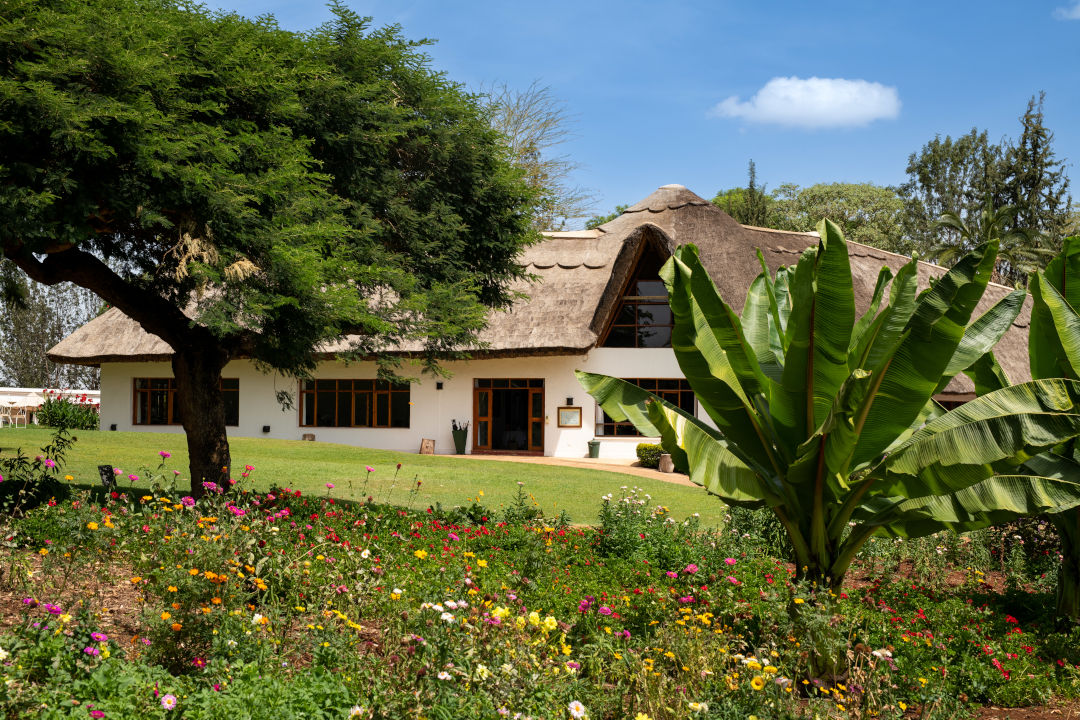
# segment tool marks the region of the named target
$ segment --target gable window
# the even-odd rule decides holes
[[[629,378],[624,378],[625,381],[633,384],[660,397],[664,400],[691,414],[695,414],[696,403],[694,394],[687,380],[683,379]],[[642,436],[630,421],[615,422],[609,415],[598,408],[598,420],[595,431],[595,436]]]
[[[133,404],[133,425],[178,425],[183,423],[176,395],[176,382],[174,378],[134,378]],[[222,378],[220,386],[225,408],[225,425],[230,426],[239,426],[239,378]]]
[[[666,259],[650,243],[643,251],[636,268],[623,294],[611,325],[601,347],[644,348],[670,348],[673,320],[665,287],[658,274]]]
[[[300,393],[300,424],[304,427],[347,427],[408,428],[410,424],[410,383],[392,383],[384,380],[318,379],[302,381]]]

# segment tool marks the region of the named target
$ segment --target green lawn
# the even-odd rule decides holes
[[[519,481],[547,514],[553,515],[565,509],[576,523],[592,523],[596,518],[602,496],[609,493],[619,496],[621,486],[639,487],[657,503],[668,506],[674,517],[682,519],[697,511],[705,525],[720,525],[725,507],[702,490],[628,475],[596,470],[412,454],[332,444],[255,438],[234,438],[230,440],[235,478],[239,480],[242,467],[248,463],[256,468],[247,482],[262,490],[276,484],[314,494],[360,499],[365,495],[400,505],[408,504],[410,490],[418,479],[422,484],[412,504],[415,509],[439,502],[445,507],[468,504],[472,498],[495,510],[512,501]],[[165,474],[177,470],[187,478],[187,455],[183,436],[148,433],[77,431],[78,440],[68,457],[66,471],[79,484],[97,484],[97,464],[111,464],[122,469],[124,479],[130,472],[140,475],[135,487],[146,487],[147,468],[157,469],[160,450],[172,453],[165,465]],[[0,428],[0,458],[9,456],[19,447],[31,457],[51,438],[49,429],[32,428]],[[365,488],[366,465],[374,468]],[[396,464],[403,465],[395,480]],[[132,484],[125,479],[120,485],[128,487]]]

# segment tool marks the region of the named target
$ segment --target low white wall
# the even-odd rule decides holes
[[[587,442],[594,437],[597,409],[595,402],[578,383],[573,373],[575,369],[626,377],[677,378],[682,376],[670,349],[629,349],[599,348],[580,356],[490,359],[444,364],[453,376],[443,379],[443,390],[436,390],[437,379],[422,375],[412,387],[410,425],[407,429],[369,428],[300,428],[298,408],[283,410],[276,401],[276,391],[287,390],[298,404],[298,382],[285,377],[260,373],[246,359],[228,363],[222,376],[240,379],[239,426],[229,428],[229,435],[299,440],[304,433],[312,433],[320,441],[417,453],[422,438],[434,439],[437,454],[454,453],[450,419],[473,421],[473,378],[543,378],[545,382],[545,429],[544,454],[570,458],[587,456]],[[101,428],[106,431],[114,424],[117,430],[169,433],[182,433],[180,426],[133,426],[133,377],[172,377],[170,363],[154,363],[103,363],[101,370]],[[356,363],[320,362],[315,377],[365,379],[375,378],[375,363]],[[637,444],[649,438],[600,438],[601,458],[634,458]],[[581,428],[558,428],[556,409],[572,397],[574,405],[583,408]],[[419,377],[419,368],[407,365],[401,373]],[[263,425],[270,425],[270,433],[262,433]]]

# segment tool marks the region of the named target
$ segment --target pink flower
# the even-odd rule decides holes
[[[724,562],[728,565],[731,566],[735,565],[737,561],[733,558],[726,558]]]
[[[166,451],[159,451],[159,454],[163,459],[167,459],[171,457],[171,453],[170,453]]]
[[[727,576],[726,579],[727,580],[731,583],[736,585],[741,584],[739,580],[733,576]]]
[[[106,714],[102,711],[98,710],[93,710],[89,712],[91,718],[103,718]]]
[[[697,572],[699,568],[696,564],[690,563],[683,571],[688,574],[693,574]]]
[[[45,466],[51,468],[55,467],[56,466],[56,462],[54,460],[46,458],[44,461]]]
[[[196,503],[195,499],[190,496],[186,496],[181,499],[182,504],[187,507],[193,507]]]
[[[113,471],[114,475],[120,475],[122,472],[120,468],[114,466]]]
[[[608,616],[612,615],[613,611],[610,607],[606,606],[601,606],[597,611],[602,615]]]
[[[336,486],[332,483],[328,483],[330,482],[326,483],[326,487],[329,489],[332,489]]]
[[[374,468],[370,466],[366,466],[366,471],[369,473],[374,472],[375,469]]]
[[[128,479],[133,483],[139,480],[139,477],[135,474],[128,474]]]
[[[679,574],[674,571],[668,571],[665,573],[667,577],[672,578],[676,578]]]

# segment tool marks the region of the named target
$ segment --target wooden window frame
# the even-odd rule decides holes
[[[159,426],[175,426],[183,424],[178,420],[176,395],[177,391],[175,377],[134,377],[132,381],[132,425],[140,427]],[[168,421],[163,423],[139,422],[138,414],[140,402],[140,396],[147,396],[149,403],[149,396],[153,393],[167,393],[167,409]],[[239,407],[239,378],[224,378],[220,379],[219,389],[223,393],[236,393],[237,399],[237,408]],[[165,388],[152,388],[140,389],[138,385],[139,381],[167,381],[169,385]],[[239,425],[239,410],[237,409],[237,414],[236,422],[230,423],[226,416],[226,427],[235,427]],[[237,384],[235,388],[224,388],[224,383],[233,381]],[[149,409],[146,416],[149,417]]]
[[[696,417],[696,398],[686,378],[621,378],[626,382],[659,396],[663,399],[692,414]],[[595,430],[595,437],[600,438],[636,437],[645,437],[628,421],[616,422],[600,409],[602,416],[596,423]],[[677,388],[660,388],[660,383],[674,382],[678,384]]]
[[[308,381],[300,381],[299,386],[298,421],[300,427],[309,428],[407,429],[411,427],[411,382],[397,383],[369,378],[319,378]],[[319,415],[319,393],[334,393],[334,424],[322,425],[317,423]],[[404,425],[394,425],[393,395],[406,395],[407,420]],[[364,395],[368,397],[367,403],[369,424],[355,424],[356,395]],[[350,395],[349,410],[350,417],[348,423],[342,423],[338,416],[341,406],[338,397],[343,394]],[[378,403],[380,397],[385,398],[387,411],[386,424],[378,424]],[[315,422],[305,423],[306,396],[312,396],[312,418]],[[334,388],[330,389],[317,387],[320,382],[334,382]],[[357,389],[354,383],[371,383],[370,388]],[[340,383],[353,383],[353,387],[343,388]],[[305,383],[312,383],[310,388],[305,387]]]

